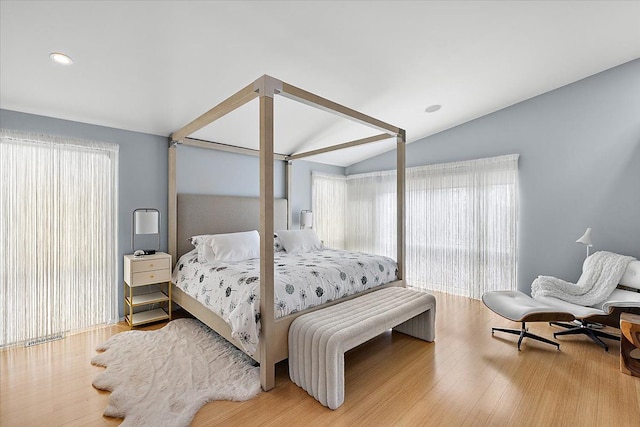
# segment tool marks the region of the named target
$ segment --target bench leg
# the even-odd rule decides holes
[[[435,318],[436,310],[435,305],[432,308],[418,315],[395,327],[393,329],[397,331],[414,337],[425,341],[432,342],[435,338]]]
[[[497,331],[508,333],[516,335],[519,335],[518,346],[518,351],[521,351],[520,347],[522,342],[525,337],[534,339],[548,344],[555,345],[558,351],[560,350],[560,344],[551,340],[539,336],[528,332],[525,322],[522,322],[522,328],[519,330],[515,329],[501,328],[492,328],[492,336],[496,330]]]
[[[320,398],[316,397],[322,404],[334,410],[340,407],[344,402],[344,392],[345,388],[344,373],[344,352],[340,351],[335,351],[335,348],[330,347],[328,351],[321,353],[326,359],[326,372],[319,372],[320,377],[325,376],[326,381],[322,381],[323,378],[319,378],[319,386],[317,392]]]

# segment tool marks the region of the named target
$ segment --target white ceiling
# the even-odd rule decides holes
[[[407,130],[411,142],[634,59],[640,57],[640,2],[592,1],[527,2],[523,1],[457,2],[344,1],[340,2],[240,2],[134,1],[122,2],[60,1],[36,2],[0,1],[0,108],[166,136],[262,75],[267,74]],[[380,133],[282,98],[276,97],[276,152],[290,154]],[[255,101],[193,136],[241,146],[257,147],[258,114]],[[345,166],[392,148],[390,141],[319,156],[312,160]],[[75,60],[68,68],[50,62],[49,52],[65,52]],[[433,104],[443,104],[441,111],[427,115],[425,108]]]

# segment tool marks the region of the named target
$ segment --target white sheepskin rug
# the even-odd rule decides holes
[[[247,400],[257,395],[261,390],[259,368],[252,365],[253,360],[196,319],[178,319],[170,322],[161,329],[153,331],[128,331],[114,335],[96,349],[102,352],[90,361],[94,365],[106,367],[105,371],[97,376],[93,382],[95,388],[112,392],[108,405],[104,412],[105,416],[124,418],[123,426],[188,426],[199,409],[207,403],[216,400]]]

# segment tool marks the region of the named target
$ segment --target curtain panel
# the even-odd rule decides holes
[[[346,177],[341,175],[336,175],[317,172],[312,172],[312,195],[313,227],[319,237],[327,247],[338,249],[345,249],[346,204],[347,200],[347,192]]]
[[[518,197],[518,154],[491,158],[407,169],[407,232],[407,279],[409,285],[479,299],[484,292],[494,290],[516,290]]]
[[[33,344],[62,336],[64,333],[83,329],[97,324],[117,322],[117,179],[118,145],[112,144],[0,130],[0,215],[0,257],[3,267],[0,273],[0,347],[20,343]]]
[[[475,298],[490,290],[516,290],[518,197],[518,154],[499,157],[410,168],[406,169],[406,281],[411,286]],[[350,250],[367,252],[396,257],[396,171],[386,171],[347,176],[345,180],[347,192],[344,228],[333,232],[344,234],[344,247]],[[314,190],[321,194],[314,196],[318,209],[316,216],[319,225],[330,222],[334,217],[334,202],[314,180]]]
[[[395,259],[397,243],[396,237],[397,233],[396,224],[397,219],[396,176],[395,170],[374,173],[353,175],[347,177],[347,208],[346,249],[351,250],[384,255]]]

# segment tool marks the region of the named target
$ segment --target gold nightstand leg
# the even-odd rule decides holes
[[[167,282],[168,290],[168,298],[169,296],[168,307],[169,321],[173,320],[172,319],[172,284],[169,280],[169,282]]]
[[[124,305],[123,310],[125,317],[125,322],[129,324],[129,320],[127,316],[127,286],[126,282],[123,281],[123,301]]]
[[[130,314],[129,318],[130,322],[130,329],[133,329],[133,287],[131,286],[129,286],[129,302]]]

